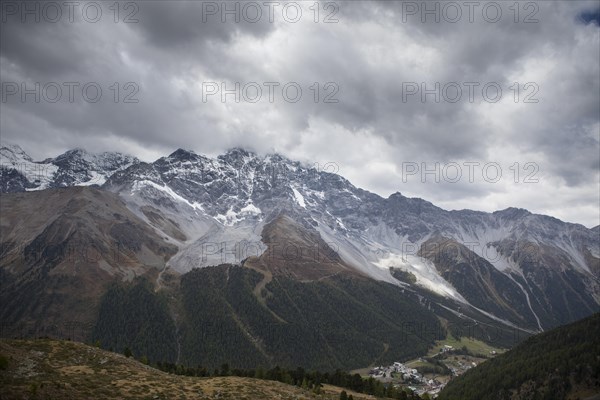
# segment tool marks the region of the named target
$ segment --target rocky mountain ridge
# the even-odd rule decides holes
[[[391,267],[414,274],[417,286],[511,324],[530,330],[542,330],[584,317],[598,310],[600,301],[600,240],[597,230],[515,208],[488,213],[468,210],[446,211],[420,198],[408,198],[397,192],[386,198],[353,186],[349,181],[323,167],[303,165],[277,154],[262,156],[237,148],[215,158],[206,157],[187,150],[180,149],[151,163],[111,153],[91,157],[78,149],[42,163],[59,168],[34,188],[89,184],[93,176],[102,176],[101,189],[117,193],[131,212],[154,229],[169,244],[178,249],[166,263],[166,268],[181,274],[194,268],[227,263],[259,262],[264,269],[278,264],[274,271],[301,279],[317,279],[346,270],[404,287],[390,272]],[[4,191],[31,190],[29,177],[10,167],[17,160],[33,161],[21,149],[3,147],[2,187]],[[315,265],[326,265],[324,254],[337,256],[338,268],[321,268],[321,275],[315,272]],[[279,259],[269,261],[265,254],[270,249]],[[312,257],[313,267],[307,268],[306,256]]]

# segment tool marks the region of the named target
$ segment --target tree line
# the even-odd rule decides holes
[[[255,369],[248,369],[230,368],[226,362],[220,368],[210,369],[201,366],[195,367],[185,366],[167,362],[158,362],[153,366],[165,372],[180,375],[200,377],[220,377],[229,376],[244,377],[281,382],[287,384],[310,390],[317,394],[321,393],[322,385],[327,384],[347,389],[359,393],[372,395],[382,398],[386,398],[406,400],[419,400],[423,398],[410,391],[397,388],[390,384],[385,384],[371,377],[365,379],[358,374],[352,374],[338,369],[333,372],[308,371],[303,368],[288,369],[277,366],[270,369],[259,368]],[[350,398],[344,390],[346,399]]]

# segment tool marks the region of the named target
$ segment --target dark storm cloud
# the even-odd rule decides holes
[[[588,9],[581,12],[577,15],[577,20],[585,24],[588,24],[593,23],[599,26],[600,26],[600,7],[595,7],[597,8]]]
[[[67,24],[60,23],[51,25],[45,24],[17,24],[1,23],[0,28],[0,47],[3,57],[15,64],[24,72],[33,76],[60,76],[75,71],[81,71],[81,57],[87,53],[87,46],[83,46],[73,38],[73,32]],[[53,47],[47,46],[49,44],[57,44]]]
[[[249,7],[241,2],[231,1],[227,2],[177,1],[170,2],[167,8],[163,2],[149,1],[140,4],[140,12],[135,16],[142,22],[133,26],[140,29],[150,44],[172,50],[184,48],[193,42],[205,42],[211,40],[227,42],[235,35],[242,34],[247,34],[259,37],[263,36],[273,29],[274,25],[269,22],[268,8],[256,2],[260,7]]]

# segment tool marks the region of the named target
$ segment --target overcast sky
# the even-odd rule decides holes
[[[592,227],[600,223],[600,30],[598,26],[599,1],[473,2],[334,1],[330,2],[246,2],[154,1],[78,3],[77,7],[63,3],[1,1],[0,63],[2,87],[0,125],[2,142],[18,144],[36,160],[55,156],[70,148],[82,147],[90,151],[121,151],[150,162],[180,147],[213,156],[233,147],[243,147],[261,154],[276,152],[307,163],[336,163],[339,173],[358,186],[387,197],[396,190],[409,197],[421,197],[447,209],[496,210],[514,206]]]

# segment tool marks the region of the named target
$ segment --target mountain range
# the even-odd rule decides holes
[[[275,154],[258,155],[237,147],[213,159],[182,148],[151,163],[118,153],[91,154],[80,148],[36,163],[19,146],[9,145],[0,148],[0,236],[1,320],[4,336],[31,336],[41,333],[84,340],[101,340],[106,348],[130,345],[156,359],[213,365],[234,359],[240,367],[275,364],[325,368],[358,367],[379,361],[410,357],[424,351],[433,340],[450,332],[509,347],[528,335],[580,319],[600,310],[600,226],[592,229],[514,207],[491,213],[467,210],[446,211],[420,198],[408,198],[397,192],[386,198],[356,187],[340,175]]]

